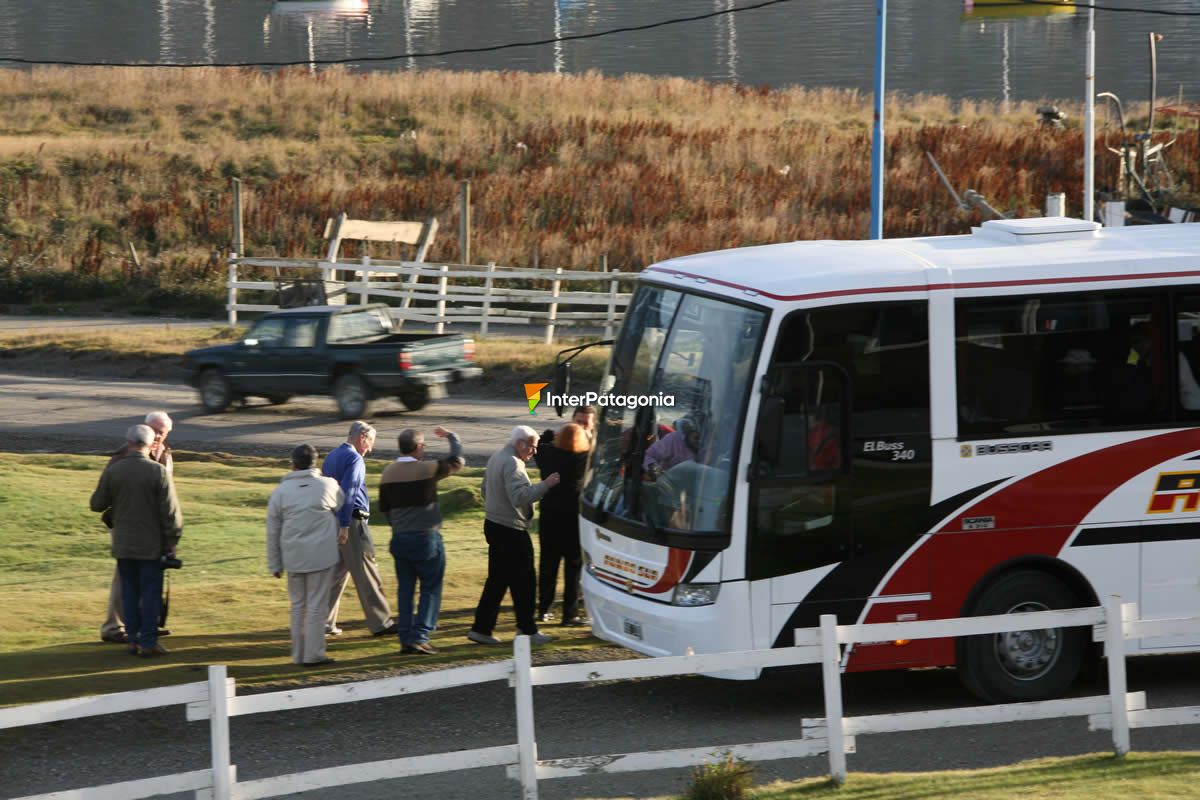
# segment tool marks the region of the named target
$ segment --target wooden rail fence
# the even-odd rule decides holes
[[[450,324],[477,324],[480,335],[487,335],[490,324],[518,324],[542,327],[543,341],[552,344],[559,328],[578,326],[603,328],[605,338],[611,338],[631,297],[630,288],[638,273],[509,267],[489,265],[438,265],[421,262],[372,260],[369,256],[356,262],[295,259],[233,257],[229,262],[226,305],[229,325],[237,325],[238,313],[277,310],[274,294],[282,284],[298,279],[321,283],[328,302],[337,304],[383,302],[393,305],[391,314],[401,324],[406,321],[430,325],[440,334]],[[241,292],[259,292],[258,302],[243,302]],[[575,291],[569,286],[585,284]]]
[[[505,766],[509,777],[519,782],[523,800],[537,800],[539,781],[576,776],[694,766],[729,756],[754,761],[828,755],[830,776],[839,785],[847,779],[845,754],[856,752],[858,736],[946,727],[1085,716],[1091,730],[1111,730],[1113,751],[1120,757],[1130,751],[1130,729],[1199,723],[1200,706],[1147,709],[1145,692],[1126,692],[1127,641],[1150,637],[1194,635],[1200,631],[1200,617],[1140,620],[1136,604],[1124,604],[1115,596],[1099,607],[940,620],[839,626],[832,615],[821,616],[819,628],[795,630],[795,647],[777,649],[533,667],[528,636],[515,638],[513,659],[408,676],[237,697],[224,666],[210,666],[208,682],[0,709],[0,729],[184,703],[189,721],[210,721],[211,769],[20,798],[34,800],[69,797],[79,800],[126,800],[192,790],[197,798],[249,800],[330,787],[489,766]],[[797,664],[821,664],[825,717],[798,720],[799,739],[538,760],[533,699],[535,686],[695,674]],[[841,685],[842,647],[864,642],[993,634],[1003,632],[1089,625],[1107,655],[1108,693],[1091,697],[852,717],[843,715]],[[241,782],[230,760],[229,717],[370,700],[501,680],[507,680],[516,698],[516,744],[316,769]]]

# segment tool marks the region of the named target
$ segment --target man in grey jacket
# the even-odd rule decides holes
[[[155,432],[145,424],[131,426],[127,432],[128,452],[125,457],[110,464],[103,472],[90,501],[91,510],[99,512],[112,508],[112,554],[117,560],[117,568],[121,579],[123,604],[130,652],[148,658],[163,655],[166,651],[157,643],[157,622],[160,611],[164,569],[161,559],[164,555],[173,556],[182,531],[183,522],[170,473],[164,466],[151,459],[150,451],[155,439]]]
[[[536,576],[534,570],[533,549],[528,530],[533,514],[532,505],[559,483],[559,475],[555,473],[545,477],[539,484],[533,484],[527,474],[526,463],[537,453],[537,433],[526,425],[513,428],[508,444],[491,456],[487,464],[483,488],[485,504],[485,537],[488,543],[488,573],[475,614],[474,623],[466,638],[481,644],[499,644],[500,640],[493,635],[501,602],[506,592],[511,591],[518,632],[530,636],[532,643],[541,644],[551,641],[553,637],[538,632],[534,614]]]
[[[337,513],[346,499],[336,480],[321,475],[320,470],[313,467],[318,453],[312,446],[305,444],[295,448],[291,455],[293,471],[287,474],[270,496],[266,519],[268,568],[277,579],[286,570],[290,605],[291,656],[293,663],[311,667],[334,662],[326,654],[324,630],[328,614],[335,567],[339,562]]]

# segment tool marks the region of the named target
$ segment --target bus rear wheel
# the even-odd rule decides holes
[[[1060,696],[1079,674],[1088,645],[1088,628],[1055,628],[1038,630],[1027,630],[959,638],[956,646],[959,675],[966,688],[982,700],[992,703],[1035,701]],[[971,613],[975,616],[1030,612],[1077,607],[1081,602],[1065,584],[1044,572],[1022,569],[1000,577],[983,592]]]

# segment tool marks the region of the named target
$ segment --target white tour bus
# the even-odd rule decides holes
[[[842,624],[942,618],[1088,606],[1113,593],[1139,603],[1143,618],[1200,613],[1200,308],[1200,223],[1104,229],[1094,223],[1064,218],[988,221],[970,235],[889,240],[800,242],[731,250],[670,260],[645,269],[614,345],[604,392],[614,395],[670,396],[675,405],[603,406],[581,510],[585,598],[597,636],[657,656],[790,646],[793,628],[817,625],[819,614],[834,613]],[[1087,629],[1071,628],[950,639],[856,645],[843,662],[847,671],[956,665],[969,689],[991,701],[1039,699],[1062,693],[1094,652]],[[1200,639],[1141,640],[1141,654],[1200,648]]]

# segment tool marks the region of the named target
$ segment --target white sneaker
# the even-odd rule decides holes
[[[533,645],[539,645],[548,643],[554,640],[554,636],[538,632],[529,635],[530,643]]]
[[[476,643],[488,645],[497,645],[501,644],[501,640],[491,635],[486,635],[471,629],[466,635],[468,639]]]

